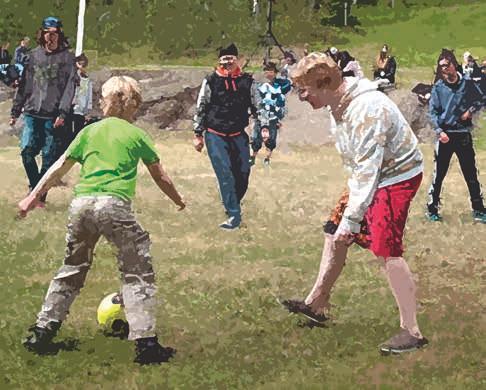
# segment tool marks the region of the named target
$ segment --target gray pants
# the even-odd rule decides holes
[[[38,315],[37,326],[45,327],[49,321],[63,321],[66,317],[72,303],[84,284],[88,272],[92,264],[94,248],[101,234],[118,249],[117,257],[122,279],[122,292],[126,316],[130,329],[129,340],[145,337],[155,336],[155,318],[154,314],[156,289],[151,257],[149,251],[151,242],[148,234],[136,221],[131,209],[131,203],[112,196],[89,196],[76,198],[72,201],[69,211],[69,218],[66,239],[67,244],[65,253],[64,264],[58,271],[51,282],[41,310]]]

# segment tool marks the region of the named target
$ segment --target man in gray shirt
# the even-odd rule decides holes
[[[42,25],[37,34],[37,41],[39,46],[32,51],[26,64],[12,107],[10,124],[14,125],[22,111],[24,115],[24,126],[21,138],[21,152],[22,160],[29,182],[29,188],[33,189],[45,173],[63,152],[64,140],[68,137],[64,123],[70,111],[75,89],[76,71],[74,55],[68,50],[68,45],[63,33],[61,20],[54,17],[48,17],[43,20]],[[39,171],[35,158],[40,152],[42,156],[42,166]],[[45,207],[45,197],[39,206]]]

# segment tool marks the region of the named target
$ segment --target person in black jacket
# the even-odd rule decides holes
[[[389,55],[389,47],[385,44],[382,48],[379,54],[376,59],[374,74],[374,79],[387,79],[391,84],[395,84],[395,79],[396,67],[397,67],[395,58]]]
[[[242,73],[237,61],[238,51],[236,45],[232,44],[225,48],[221,49],[219,53],[219,65],[216,70],[204,79],[198,96],[196,112],[194,119],[194,147],[199,153],[206,144],[208,151],[209,157],[218,180],[221,195],[228,219],[219,225],[222,229],[232,230],[239,228],[241,221],[241,201],[247,191],[250,171],[250,161],[249,138],[245,130],[249,123],[250,110],[258,122],[257,107],[259,107],[259,97],[253,77],[247,73]]]
[[[64,151],[67,146],[65,141],[68,137],[64,123],[70,112],[75,90],[76,80],[75,56],[68,50],[68,45],[63,33],[61,20],[54,17],[47,17],[43,21],[37,35],[38,46],[30,54],[22,75],[18,89],[15,96],[11,113],[10,125],[14,125],[22,111],[24,115],[24,125],[21,137],[21,152],[22,160],[29,182],[29,188],[33,189],[48,169]],[[35,158],[40,152],[42,156],[42,166],[39,171]],[[45,207],[45,196],[39,207]]]

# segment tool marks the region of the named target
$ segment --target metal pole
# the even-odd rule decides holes
[[[268,32],[271,32],[272,30],[272,8],[273,0],[268,0],[267,16]]]
[[[348,5],[346,1],[344,4],[344,26],[347,26],[347,5]]]
[[[83,52],[83,46],[84,24],[84,19],[86,4],[86,0],[79,0],[79,10],[78,14],[77,31],[77,33],[75,55],[78,56]]]

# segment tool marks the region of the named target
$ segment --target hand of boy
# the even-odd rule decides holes
[[[261,130],[261,133],[263,142],[267,142],[270,137],[269,129],[267,127],[263,127]]]
[[[195,135],[193,138],[193,144],[196,151],[201,152],[204,147],[204,139],[202,135]]]
[[[178,211],[183,211],[181,210],[185,209],[186,205],[183,199],[181,197],[180,200],[174,203],[179,207]]]
[[[54,128],[63,127],[65,122],[63,118],[59,117],[57,117],[55,121],[53,127],[54,125]]]
[[[38,199],[31,194],[28,195],[28,196],[18,203],[18,216],[22,218],[26,217],[29,211],[36,207],[36,206],[39,201]]]

